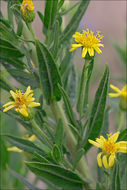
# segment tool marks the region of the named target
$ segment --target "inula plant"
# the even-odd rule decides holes
[[[94,28],[88,28],[85,21],[80,30],[79,24],[85,13],[89,4],[89,0],[70,1],[60,0],[50,0],[40,1],[40,5],[44,7],[44,13],[38,11],[35,5],[37,1],[27,0],[7,0],[7,15],[1,12],[0,16],[1,50],[0,54],[1,66],[0,85],[1,83],[1,134],[0,138],[1,152],[1,160],[0,164],[1,178],[1,189],[14,189],[21,190],[27,188],[33,190],[95,190],[122,190],[127,189],[126,180],[127,166],[126,168],[127,138],[127,131],[125,119],[127,108],[127,86],[125,77],[122,77],[116,87],[114,86],[115,80],[111,82],[112,77],[107,63],[104,70],[97,68],[95,57],[102,56],[105,45],[103,31],[99,31]],[[35,31],[40,29],[34,28],[33,22],[39,22],[35,19],[39,19],[43,29],[38,32],[43,33],[43,38],[38,38]],[[91,96],[91,85],[94,84],[95,72],[99,79],[98,85],[94,85],[95,94],[93,98]],[[123,62],[126,63],[125,50],[116,45]],[[110,125],[113,123],[112,118],[115,118],[115,129]],[[66,15],[71,18],[67,23],[66,19]],[[77,69],[76,61],[82,69]],[[115,113],[115,115],[111,115],[109,120],[109,113]],[[120,90],[121,86],[120,81],[124,87]],[[102,61],[101,65],[105,65]],[[31,172],[33,174],[31,179]]]

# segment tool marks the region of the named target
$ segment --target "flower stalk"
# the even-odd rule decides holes
[[[80,91],[81,92],[79,96],[79,104],[80,116],[80,120],[81,120],[83,113],[84,103],[85,93],[86,85],[88,74],[89,60],[85,60],[85,65],[84,65],[81,78]]]

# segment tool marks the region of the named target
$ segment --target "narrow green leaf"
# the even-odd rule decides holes
[[[20,175],[16,172],[14,170],[10,170],[12,174],[13,175],[17,178],[24,184],[27,186],[25,187],[27,187],[31,190],[40,190],[42,189],[38,188],[34,185],[30,183],[27,179]]]
[[[73,10],[74,8],[80,4],[80,2],[78,2],[74,4],[60,13],[61,17],[62,16]]]
[[[99,135],[103,122],[105,109],[107,93],[108,87],[109,71],[108,67],[107,65],[103,76],[100,83],[97,91],[95,97],[91,112],[90,117],[88,123],[86,134],[84,139],[85,143],[84,142],[84,147],[86,151],[91,147],[90,142],[89,144],[88,139],[96,140],[94,139]]]
[[[6,40],[2,39],[1,38],[0,49],[1,49],[0,54],[2,57],[20,57],[24,56],[19,47],[14,46],[13,44]]]
[[[58,187],[60,187],[66,189],[81,190],[82,188],[82,182],[78,175],[73,172],[71,172],[71,171],[56,165],[43,163],[31,162],[26,162],[27,167],[34,173],[38,176],[39,176],[50,182]]]
[[[83,17],[86,10],[88,6],[89,2],[89,0],[84,0],[86,1],[82,1],[77,9],[76,13],[74,15],[67,26],[66,27],[63,32],[60,39],[60,43],[67,42],[65,41],[69,40],[74,33],[78,27],[82,18]]]
[[[20,36],[22,35],[23,28],[23,24],[21,20],[19,20],[17,27],[17,35]]]
[[[25,69],[25,65],[24,62],[17,58],[13,58],[12,56],[12,58],[8,57],[2,57],[1,55],[1,62],[10,64],[11,65],[12,65],[18,69]]]
[[[125,129],[122,131],[121,132],[118,138],[118,141],[127,141],[127,129]]]
[[[50,163],[46,158],[39,154],[35,152],[34,153],[34,154],[38,159],[40,162],[45,163]]]
[[[43,14],[39,11],[37,11],[38,15],[42,22],[43,23],[44,22],[44,18]]]
[[[64,0],[60,0],[58,4],[58,10],[63,6],[64,2]]]
[[[116,163],[113,169],[112,181],[111,179],[112,183],[112,185],[111,189],[116,190],[121,190],[120,179],[119,166],[119,165],[120,164]]]
[[[70,121],[73,126],[77,126],[74,116],[72,108],[68,97],[64,89],[59,85],[59,88],[63,97],[64,102],[66,111],[67,113],[67,115]]]
[[[33,142],[20,138],[10,135],[4,135],[7,140],[15,146],[22,150],[32,154],[36,151],[38,153],[42,155],[44,155],[44,151],[43,153],[42,150],[37,147]]]
[[[68,77],[67,92],[70,102],[72,106],[73,107],[75,103],[76,99],[76,92],[77,82],[77,78],[75,68],[73,64],[72,67],[72,68],[70,72]]]
[[[8,82],[8,80],[7,80],[3,77],[2,76],[1,72],[0,74],[0,88],[2,88],[7,91],[10,92],[10,90],[14,90],[13,89]]]
[[[73,170],[75,170],[77,166],[78,163],[82,157],[85,153],[85,150],[82,148],[78,150],[76,154],[75,159],[73,166]]]
[[[40,78],[41,88],[42,86],[44,96],[47,102],[48,103],[49,103],[54,99],[56,99],[58,102],[61,98],[61,96],[60,91],[58,87],[58,84],[61,84],[61,80],[56,66],[52,56],[46,46],[38,41],[36,41],[36,47],[38,59],[39,69]]]
[[[53,147],[51,154],[53,158],[56,162],[60,162],[62,158],[61,155],[61,153],[59,147],[55,144]]]
[[[47,0],[46,1],[45,7],[44,18],[44,26],[45,28],[50,30],[52,27],[54,23],[56,16],[57,12],[58,0],[49,0],[51,1]]]
[[[54,43],[52,49],[52,53],[54,58],[58,57],[57,56],[58,49],[59,41],[59,35],[60,25],[58,19],[55,24],[55,28],[54,31],[55,29],[54,34]]]
[[[56,127],[55,140],[56,145],[59,145],[57,146],[62,147],[63,138],[64,132],[63,124],[61,118],[58,122],[57,126]]]
[[[38,88],[39,86],[39,82],[36,80],[35,79],[34,75],[30,73],[28,73],[24,71],[16,69],[7,69],[6,65],[7,67],[7,65],[4,64],[4,65],[7,70],[16,80],[22,84],[27,87],[30,85],[32,89]]]

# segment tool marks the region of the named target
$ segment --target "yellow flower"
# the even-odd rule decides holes
[[[99,47],[101,46],[104,47],[102,43],[101,42],[101,41],[103,37],[103,35],[100,35],[100,33],[98,30],[97,33],[98,34],[94,35],[94,32],[90,31],[90,33],[88,28],[85,32],[83,29],[83,33],[76,32],[73,36],[74,40],[78,43],[74,44],[72,44],[72,48],[69,50],[70,52],[75,50],[76,48],[81,47],[82,47],[82,58],[85,58],[87,54],[88,51],[89,55],[90,56],[94,56],[95,54],[95,50],[98,54],[102,53],[102,52]]]
[[[21,93],[23,92],[20,90],[16,90],[16,92],[13,92],[11,89],[10,94],[12,95],[13,99],[13,101],[6,103],[8,104],[6,104],[2,106],[6,109],[3,110],[3,112],[7,112],[9,110],[13,108],[15,108],[15,111],[20,113],[21,114],[25,117],[28,117],[29,113],[28,112],[28,108],[35,107],[41,106],[40,105],[40,103],[38,103],[34,102],[35,98],[33,98],[33,89],[32,91],[30,86],[29,85],[25,93]]]
[[[23,0],[22,4],[21,5],[21,11],[23,15],[27,10],[29,12],[34,10],[34,8],[32,0]]]
[[[110,87],[117,93],[109,93],[109,97],[112,97],[110,98],[115,97],[121,97],[120,102],[120,108],[125,111],[127,111],[127,85],[126,85],[121,89],[123,90],[121,90],[113,85],[110,85]]]
[[[96,141],[90,140],[90,139],[88,140],[89,142],[90,143],[98,148],[102,149],[102,153],[101,151],[97,156],[97,160],[99,167],[102,167],[102,163],[107,170],[108,168],[113,166],[115,161],[116,153],[120,153],[119,152],[123,153],[127,153],[127,141],[124,141],[116,142],[120,133],[121,132],[117,132],[112,135],[112,133],[110,134],[108,134],[108,139],[106,139],[102,136],[99,137],[101,138],[96,138]],[[103,158],[102,156],[103,154]]]
[[[36,140],[36,136],[34,135],[33,134],[30,138],[29,136],[28,133],[27,135],[23,137],[23,138],[32,142],[34,142]],[[15,146],[14,146],[12,147],[11,147],[7,149],[9,151],[18,152],[22,152],[24,151],[20,149]]]

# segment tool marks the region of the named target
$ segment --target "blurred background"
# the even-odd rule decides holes
[[[118,50],[118,47],[125,50],[126,46],[126,4],[126,0],[108,0],[110,1],[102,0],[91,0],[87,10],[80,24],[78,31],[88,28],[95,32],[99,30],[104,36],[103,42],[104,46],[102,50],[102,54],[96,56],[95,60],[95,64],[91,81],[90,92],[90,97],[92,101],[100,79],[104,70],[105,64],[108,63],[110,71],[110,83],[115,85],[121,89],[125,83],[126,77],[126,68],[122,58]],[[1,122],[2,126],[4,132],[8,133],[12,133],[17,136],[22,136],[23,130],[12,118],[8,117],[1,113],[2,118]],[[6,159],[3,162],[6,162],[8,159],[12,168],[18,171],[22,171],[21,175],[25,175],[25,167],[23,170],[23,166],[21,162],[23,155],[16,153],[10,156],[11,153],[6,153]],[[118,100],[112,100],[108,101],[108,105],[113,105],[110,116],[109,121],[109,127],[111,132],[116,131],[117,126],[115,125],[118,123],[117,118],[118,113],[119,115],[118,106]],[[40,19],[36,13],[36,18],[33,23],[37,37],[42,41],[45,39],[42,33],[42,25]],[[7,184],[3,187],[8,188],[15,187],[17,189],[22,187],[20,182],[19,182],[11,176],[7,176],[5,173],[6,178],[4,184]],[[83,64],[83,60],[81,57],[81,52],[80,48],[76,50],[75,57],[75,66],[78,73],[81,71]],[[35,11],[39,11],[44,13],[45,0],[34,0],[33,2],[35,7]],[[7,17],[7,5],[5,1],[1,1],[1,9],[5,17]],[[89,153],[89,157],[88,161],[92,169],[94,165],[93,160],[93,156],[91,160],[91,154],[93,155],[93,151],[97,151],[93,147]],[[8,95],[5,91],[1,93],[1,100],[4,104],[8,99]],[[74,0],[70,1],[65,0],[67,6],[79,2]],[[64,19],[64,25],[66,25],[70,18],[73,11]],[[30,173],[29,177],[31,182],[35,178],[32,178]],[[7,185],[8,178],[13,180],[13,186],[10,179]],[[42,184],[38,184],[39,187]],[[4,145],[6,149],[6,145],[4,144]]]

